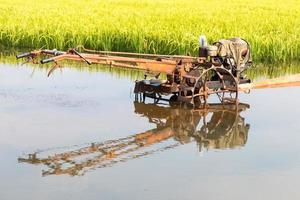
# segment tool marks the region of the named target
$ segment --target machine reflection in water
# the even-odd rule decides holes
[[[195,142],[201,152],[205,149],[230,149],[245,146],[248,136],[249,124],[246,124],[244,118],[239,115],[250,106],[246,104],[209,104],[202,108],[194,109],[182,108],[179,106],[169,106],[154,104],[148,104],[136,101],[134,103],[135,109],[135,113],[149,119],[149,122],[155,124],[156,128],[140,133],[123,138],[92,143],[59,148],[49,149],[32,153],[18,158],[19,162],[45,166],[47,168],[42,172],[42,176],[68,174],[71,176],[83,175],[87,172],[97,168],[109,167],[119,163],[128,161],[171,149],[184,144]]]

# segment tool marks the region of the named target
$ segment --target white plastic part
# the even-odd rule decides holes
[[[207,45],[207,40],[205,35],[200,35],[199,40],[199,47],[206,47]]]

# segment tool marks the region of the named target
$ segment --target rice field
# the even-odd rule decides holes
[[[22,0],[0,0],[0,43],[3,48],[21,47],[32,48],[59,48],[63,49],[81,44],[91,49],[170,54],[197,54],[198,48],[198,36],[205,33],[210,42],[223,38],[227,38],[239,36],[249,41],[252,47],[253,57],[256,62],[287,62],[300,60],[300,3],[296,0],[277,1],[273,0],[192,0],[188,1],[182,0],[106,0],[82,1],[60,0],[54,1]]]

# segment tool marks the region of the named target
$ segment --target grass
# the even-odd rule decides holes
[[[136,52],[171,54],[197,54],[198,46],[198,38],[200,34],[205,34],[211,42],[223,38],[228,38],[238,36],[244,38],[250,42],[255,62],[287,62],[300,60],[300,12],[300,5],[297,0],[276,1],[272,0],[194,0],[187,1],[183,0],[106,0],[82,1],[60,0],[54,1],[22,0],[0,0],[0,43],[4,48],[17,47],[39,48],[43,46],[50,48],[67,48],[82,44],[89,48],[95,49]]]

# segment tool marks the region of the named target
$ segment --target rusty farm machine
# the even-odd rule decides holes
[[[291,77],[275,79],[253,83],[245,77],[244,73],[252,63],[249,43],[239,38],[218,41],[208,46],[205,37],[200,37],[199,56],[145,54],[90,50],[81,46],[67,51],[49,50],[36,50],[18,55],[17,58],[25,58],[34,63],[39,63],[36,59],[42,55],[41,64],[54,63],[48,74],[49,75],[56,69],[61,67],[60,60],[85,61],[88,65],[95,64],[108,65],[112,67],[119,67],[140,70],[144,71],[144,80],[136,80],[134,92],[136,96],[134,104],[136,113],[148,118],[150,123],[155,124],[156,128],[144,132],[118,139],[59,148],[42,150],[22,156],[17,161],[38,165],[43,165],[47,168],[43,172],[43,176],[52,175],[68,174],[72,176],[81,175],[90,170],[106,167],[174,148],[180,145],[195,141],[200,150],[204,148],[226,149],[244,146],[248,137],[249,124],[246,124],[240,113],[247,109],[250,105],[239,103],[238,98],[239,91],[247,91],[254,88],[278,87],[300,85],[300,75],[295,75]],[[168,108],[157,103],[161,100],[167,100],[171,102],[183,102],[183,104],[172,104]],[[209,96],[215,94],[221,103],[213,104],[207,102]],[[147,96],[155,99],[154,104],[144,103]],[[193,105],[193,109],[184,105]]]
[[[56,69],[61,67],[58,62],[63,60],[84,61],[89,65],[94,64],[100,64],[118,67],[141,70],[145,72],[144,80],[136,80],[134,92],[137,98],[143,98],[150,97],[158,100],[168,100],[172,102],[185,102],[194,105],[202,105],[207,102],[209,95],[216,94],[222,103],[235,102],[238,100],[239,85],[250,83],[250,80],[244,77],[243,73],[252,63],[251,59],[250,46],[245,40],[239,38],[235,38],[227,40],[220,40],[208,46],[206,40],[202,35],[199,40],[200,45],[199,50],[199,54],[197,57],[181,55],[167,55],[145,54],[121,52],[99,51],[86,49],[82,46],[65,51],[51,50],[36,50],[18,55],[17,58],[26,58],[34,63],[37,63],[36,58],[41,55],[46,57],[39,62],[42,64],[53,62],[54,66],[49,70],[48,76]]]

